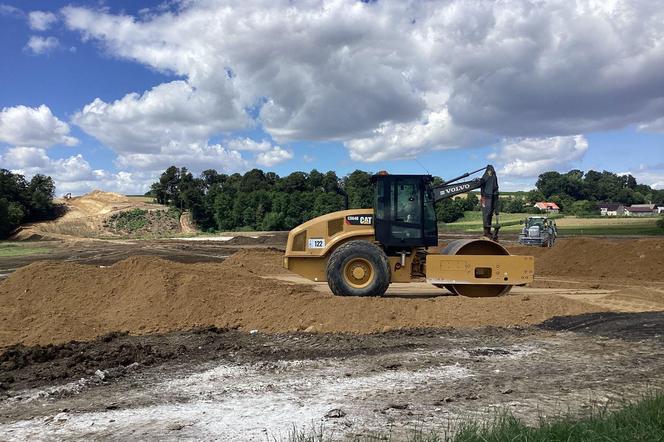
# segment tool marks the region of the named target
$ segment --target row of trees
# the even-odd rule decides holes
[[[350,208],[363,208],[372,207],[373,192],[370,173],[358,170],[340,179],[333,171],[294,172],[287,176],[281,177],[274,173],[253,169],[242,175],[238,173],[229,175],[206,169],[198,178],[186,169],[172,166],[165,171],[149,192],[160,203],[191,212],[198,225],[205,230],[257,229],[262,230],[288,230],[314,217],[344,208],[344,191],[348,194]],[[535,189],[529,192],[520,192],[502,201],[501,211],[511,213],[537,211],[532,205],[538,201],[552,201],[557,203],[565,213],[588,214],[597,212],[597,201],[610,201],[628,204],[650,201],[655,203],[664,202],[664,190],[652,190],[649,186],[638,184],[632,175],[622,176],[609,172],[573,170],[567,173],[549,172],[540,175]],[[464,211],[479,210],[479,199],[474,192],[462,199],[441,201],[436,208],[438,220],[450,223],[462,217]]]
[[[236,229],[287,230],[314,217],[345,208],[344,190],[348,197],[351,209],[372,207],[373,192],[370,173],[358,170],[340,179],[333,171],[294,172],[283,178],[274,173],[254,169],[244,174],[221,174],[213,170],[205,170],[198,178],[186,169],[172,166],[165,171],[149,192],[158,202],[183,210],[189,210],[200,227],[205,230],[231,230]],[[637,182],[633,176],[604,172],[573,170],[567,173],[547,172],[539,176],[535,191],[515,193],[511,198],[502,200],[501,211],[514,213],[532,210],[535,202],[544,200],[556,202],[564,212],[578,215],[597,213],[597,202],[619,202],[624,204],[651,203],[664,204],[664,190],[657,190]],[[0,168],[0,238],[4,238],[22,223],[50,219],[56,216],[57,208],[53,203],[55,187],[51,177],[37,174],[29,182],[21,175]],[[479,198],[472,192],[465,199],[441,201],[436,208],[438,219],[444,222],[452,222],[462,217],[464,211],[479,210]]]
[[[557,203],[563,212],[576,215],[586,215],[597,214],[597,202],[615,202],[627,205],[647,203],[664,204],[664,190],[654,189],[647,185],[638,184],[636,179],[630,175],[620,175],[607,171],[599,172],[591,170],[585,173],[580,170],[573,170],[566,173],[552,172],[547,172],[540,175],[536,183],[536,189],[522,194],[517,194],[508,200],[503,201],[503,211],[515,213],[532,210],[532,205],[538,201],[549,201]]]
[[[56,208],[53,203],[55,187],[52,177],[37,174],[28,182],[23,175],[14,173],[4,169],[0,169],[0,238],[5,238],[15,229],[23,223],[51,219],[56,215]]]
[[[332,171],[322,173],[314,169],[310,173],[294,172],[283,178],[274,173],[253,169],[243,175],[236,173],[231,175],[221,174],[214,170],[206,170],[198,178],[186,169],[172,166],[163,173],[158,181],[151,186],[150,194],[156,198],[157,202],[175,207],[181,210],[189,210],[200,228],[207,230],[230,230],[240,228],[266,230],[288,230],[316,216],[343,209],[345,205],[343,188],[348,195],[350,208],[372,207],[373,192],[369,173],[358,170],[341,179]]]

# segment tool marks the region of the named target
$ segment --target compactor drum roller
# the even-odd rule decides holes
[[[370,209],[358,209],[335,212],[313,219],[293,229],[289,234],[283,267],[314,281],[327,281],[333,293],[340,296],[382,296],[391,282],[409,282],[414,278],[424,278],[433,285],[448,289],[452,294],[473,297],[499,296],[508,293],[512,286],[526,284],[534,279],[534,258],[526,256],[513,256],[496,241],[499,227],[491,231],[491,219],[497,198],[497,180],[491,166],[487,166],[484,176],[480,179],[455,184],[451,183],[470,174],[466,174],[435,187],[431,185],[431,177],[424,175],[395,175],[379,174],[374,176],[374,207]],[[443,250],[438,249],[437,222],[434,207],[435,202],[477,188],[482,189],[486,238],[451,241]],[[487,203],[485,199],[487,192],[492,200]]]

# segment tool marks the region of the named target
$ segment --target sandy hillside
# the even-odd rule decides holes
[[[24,226],[10,239],[15,240],[38,239],[44,238],[49,239],[93,238],[113,234],[104,225],[104,220],[114,214],[132,209],[157,210],[166,210],[165,206],[158,205],[132,199],[116,193],[95,190],[87,194],[69,199],[57,199],[55,203],[63,205],[65,214],[55,220],[31,224]]]

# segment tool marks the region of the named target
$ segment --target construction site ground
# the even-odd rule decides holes
[[[570,412],[579,416],[606,405],[612,407],[664,388],[664,238],[561,238],[553,249],[527,248],[506,242],[511,252],[536,256],[536,282],[515,289],[506,297],[475,299],[452,296],[423,282],[393,285],[384,298],[344,298],[332,296],[324,283],[313,284],[280,268],[285,233],[237,237],[147,240],[72,240],[38,241],[51,251],[40,255],[0,257],[0,432],[4,439],[155,439],[282,440],[294,429],[321,429],[335,440],[358,434],[391,433],[395,439],[413,429],[453,430],[460,420],[492,418],[498,410],[508,410],[532,425],[541,417]]]

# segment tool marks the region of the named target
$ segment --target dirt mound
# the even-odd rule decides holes
[[[655,281],[664,281],[664,239],[657,238],[641,239],[622,239],[616,240],[589,238],[572,238],[558,240],[553,248],[542,248],[518,246],[509,247],[511,253],[536,256],[536,275],[545,276],[572,276],[617,279],[637,279]]]
[[[152,257],[132,257],[107,267],[43,261],[21,268],[0,283],[0,346],[22,343],[27,345],[57,343],[73,340],[89,340],[113,331],[126,331],[133,334],[148,334],[211,326],[247,330],[257,329],[265,332],[307,331],[368,333],[400,328],[422,328],[533,325],[553,316],[578,314],[603,309],[556,296],[511,296],[499,298],[477,299],[458,297],[443,297],[423,299],[377,298],[342,298],[315,291],[309,285],[292,284],[258,276],[279,269],[282,253],[269,250],[246,250],[220,264],[203,263],[183,264]]]
[[[232,245],[260,245],[280,243],[283,242],[285,247],[285,238],[283,238],[283,235],[270,235],[250,236],[238,235],[227,241],[227,244]]]
[[[274,248],[269,248],[265,249],[243,249],[230,256],[224,263],[225,266],[238,266],[258,275],[280,275],[288,272],[283,266],[283,252]]]
[[[116,214],[132,210],[158,211],[166,211],[166,206],[151,204],[115,193],[98,190],[94,190],[85,195],[66,199],[57,199],[56,203],[61,204],[63,215],[52,221],[36,223],[24,226],[10,239],[15,240],[28,240],[37,238],[52,239],[93,238],[104,236],[112,236],[116,233],[105,226],[106,220]]]
[[[84,205],[87,204],[92,207],[96,204],[98,208],[97,210],[102,209],[110,205],[121,203],[132,203],[131,199],[123,195],[112,192],[109,192],[96,189],[80,197],[74,197],[68,200],[69,201],[75,204],[76,203]]]

